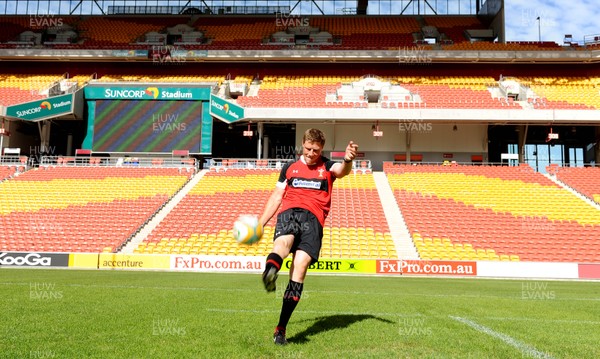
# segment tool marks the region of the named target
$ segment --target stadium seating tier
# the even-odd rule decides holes
[[[515,167],[461,166],[419,166],[397,165],[386,168],[387,176],[421,259],[498,260],[592,262],[600,260],[600,211],[584,202],[539,173],[526,170],[526,166]]]
[[[260,214],[273,189],[279,175],[278,170],[252,170],[228,169],[227,171],[207,173],[202,179],[134,251],[138,253],[214,254],[266,256],[270,252],[275,222],[275,217],[266,225],[263,239],[255,245],[245,246],[237,244],[233,238],[231,229],[236,218],[243,214]],[[397,258],[394,244],[389,233],[389,228],[382,222],[383,212],[375,188],[372,175],[349,176],[339,181],[333,194],[331,212],[324,229],[324,239],[321,254],[322,258]]]
[[[156,211],[188,181],[189,174],[180,172],[175,168],[143,168],[59,167],[49,167],[30,170],[0,184],[0,227],[4,229],[0,234],[0,250],[22,251],[77,252],[110,252],[118,250]]]

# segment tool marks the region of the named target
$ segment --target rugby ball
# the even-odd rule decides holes
[[[260,224],[257,216],[249,215],[242,215],[234,222],[233,231],[233,236],[238,243],[247,245],[255,243],[259,241],[264,233],[264,227]]]

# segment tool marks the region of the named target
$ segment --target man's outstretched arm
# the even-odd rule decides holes
[[[345,151],[345,154],[343,162],[334,164],[331,169],[331,173],[332,172],[336,178],[342,178],[350,173],[352,169],[352,162],[356,157],[358,148],[358,144],[356,144],[352,141],[349,141]]]

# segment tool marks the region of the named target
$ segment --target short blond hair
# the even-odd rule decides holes
[[[308,142],[312,142],[319,143],[323,146],[325,145],[325,137],[324,133],[320,130],[315,128],[310,128],[305,131],[302,142],[304,143],[308,141]]]

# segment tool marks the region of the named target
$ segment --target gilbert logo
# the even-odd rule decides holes
[[[51,103],[47,101],[43,101],[40,105],[40,108],[50,110],[52,109],[52,107]]]
[[[7,253],[0,253],[0,265],[33,266],[51,266],[51,257],[43,257],[37,253],[32,253],[16,255],[10,255]]]
[[[145,91],[146,94],[153,97],[155,99],[158,97],[159,93],[159,92],[158,88],[154,87],[148,87]]]

